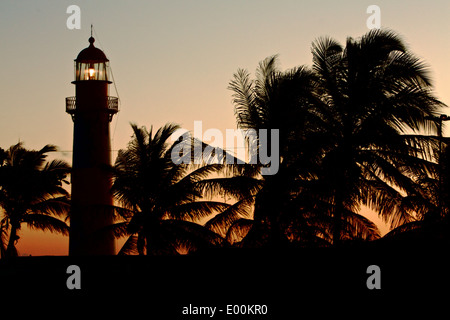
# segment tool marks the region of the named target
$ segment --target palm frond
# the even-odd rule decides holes
[[[61,196],[59,197],[46,199],[33,204],[30,207],[30,211],[40,214],[51,215],[62,217],[68,214],[70,208],[70,204],[69,199],[65,196]]]
[[[8,228],[9,230],[8,220],[4,218],[4,219],[1,220],[0,225],[0,258],[5,257],[6,253],[6,250],[8,242]]]
[[[219,247],[223,244],[224,239],[218,234],[196,223],[188,221],[178,220],[163,220],[160,227],[164,230],[163,233],[164,238],[169,240],[176,245],[194,251],[204,248]]]
[[[241,218],[249,218],[251,215],[253,209],[254,199],[253,197],[249,197],[238,201],[206,222],[204,226],[208,229],[213,231],[218,234],[225,235],[232,224],[237,220]]]
[[[214,195],[222,195],[228,197],[232,197],[238,199],[247,198],[255,195],[262,187],[265,181],[243,176],[236,176],[229,178],[211,178],[202,180],[195,183],[197,188],[200,190],[205,197],[211,197]]]
[[[345,222],[344,229],[344,238],[352,239],[371,240],[375,240],[380,238],[380,232],[376,225],[371,221],[365,217],[361,215],[351,211],[346,210],[344,217]]]
[[[138,236],[134,235],[131,236],[130,235],[124,244],[121,248],[118,253],[119,256],[126,255],[134,255],[139,253],[138,250]]]
[[[317,72],[321,76],[331,80],[335,71],[335,65],[340,59],[343,49],[341,45],[335,40],[331,38],[327,37],[320,37],[312,43],[311,51],[313,56],[313,70]]]
[[[228,88],[234,92],[232,101],[235,106],[235,114],[238,123],[238,127],[245,129],[254,127],[260,121],[258,113],[256,109],[255,103],[254,82],[249,79],[250,75],[248,71],[242,69],[238,69],[237,73],[233,75],[234,79],[230,82]]]
[[[45,215],[39,214],[27,214],[22,218],[22,222],[26,223],[29,228],[36,230],[48,231],[54,233],[60,233],[64,235],[68,235],[69,229],[65,222],[53,217]]]
[[[165,216],[170,219],[183,220],[197,220],[210,215],[216,212],[222,211],[231,206],[222,202],[212,201],[196,201],[194,202],[189,202],[178,205],[165,212]]]
[[[405,233],[411,231],[419,229],[424,225],[423,221],[414,221],[406,223],[405,223],[393,229],[385,235],[384,234],[384,238],[392,238]]]
[[[226,241],[231,244],[233,245],[233,244],[241,242],[246,236],[254,225],[254,221],[250,219],[246,219],[242,218],[235,221],[228,229],[226,236]]]

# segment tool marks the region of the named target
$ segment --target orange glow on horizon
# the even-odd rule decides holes
[[[33,255],[31,256],[52,255],[68,255],[68,249],[69,237],[64,235],[41,231],[33,230],[23,225],[21,229],[19,234],[20,238],[16,246],[19,256],[26,256]]]

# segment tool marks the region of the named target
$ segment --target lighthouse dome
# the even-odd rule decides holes
[[[94,46],[95,39],[91,36],[89,39],[90,46],[84,49],[80,52],[75,60],[75,82],[80,81],[108,81],[110,84],[109,77],[109,71],[110,73],[109,65],[109,61],[103,51],[99,49]]]
[[[103,51],[99,49],[94,46],[95,39],[91,36],[89,40],[90,45],[79,53],[76,59],[76,61],[81,62],[81,61],[85,62],[89,62],[93,63],[98,62],[104,62],[109,61]]]

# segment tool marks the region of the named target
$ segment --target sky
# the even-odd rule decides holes
[[[220,0],[96,1],[23,1],[1,0],[0,5],[0,56],[2,67],[0,82],[0,147],[6,148],[22,140],[28,149],[39,149],[49,143],[59,146],[60,151],[55,157],[71,161],[73,124],[69,115],[65,113],[65,97],[74,96],[73,61],[79,52],[89,44],[90,24],[94,25],[95,45],[103,50],[109,59],[115,82],[110,88],[110,95],[121,97],[120,111],[111,124],[112,150],[124,149],[132,136],[130,122],[158,128],[168,122],[176,123],[191,131],[195,120],[203,121],[203,129],[216,128],[223,131],[236,128],[231,93],[226,87],[239,67],[254,72],[258,62],[271,55],[279,54],[279,66],[283,71],[298,65],[312,65],[311,42],[318,37],[328,35],[343,43],[348,36],[358,38],[368,31],[366,21],[370,15],[366,11],[367,7],[374,4],[380,7],[381,26],[398,32],[411,51],[427,63],[433,81],[436,95],[443,103],[450,104],[450,37],[450,0],[333,1],[329,0],[271,0]],[[24,227],[18,247],[21,254],[67,254],[68,239],[39,232],[28,232]],[[70,15],[66,12],[69,5],[78,5],[81,11],[81,29],[68,30],[66,22]],[[377,223],[384,233],[388,230],[370,211],[368,216]],[[445,130],[443,135],[450,135],[450,130]]]

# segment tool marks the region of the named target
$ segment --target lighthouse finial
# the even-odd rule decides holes
[[[93,26],[91,23],[91,35],[89,39],[89,42],[92,47],[94,45],[92,44],[96,41],[95,40],[93,37]]]

